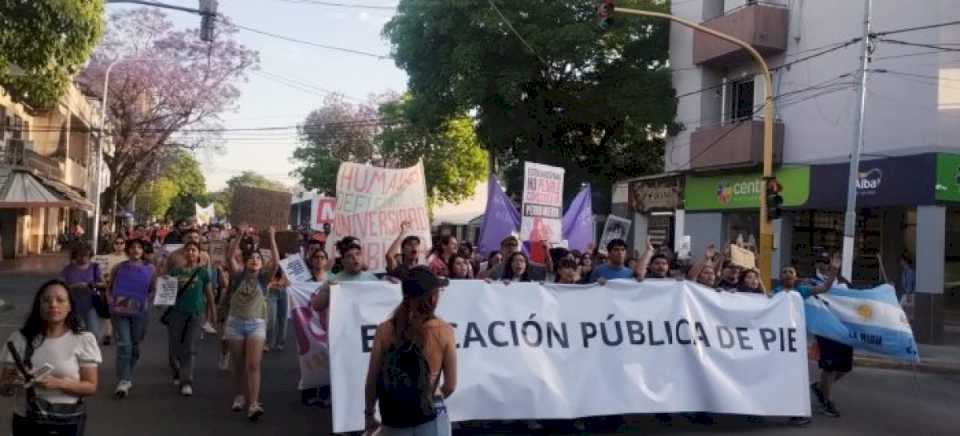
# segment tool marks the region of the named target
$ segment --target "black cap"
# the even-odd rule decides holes
[[[445,278],[438,278],[426,266],[417,266],[408,270],[401,283],[403,296],[417,297],[422,296],[436,289],[448,286],[450,281]]]

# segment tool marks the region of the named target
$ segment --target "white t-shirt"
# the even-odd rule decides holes
[[[91,332],[83,332],[77,335],[69,331],[58,338],[45,338],[39,347],[34,349],[31,359],[32,367],[39,368],[47,362],[54,368],[50,375],[61,378],[80,380],[80,367],[97,367],[102,361],[101,353],[96,339]],[[37,386],[36,391],[38,397],[53,403],[72,404],[78,401],[79,397],[56,390],[46,390]],[[26,394],[23,389],[17,388],[14,404],[14,413],[25,417]],[[7,342],[11,342],[23,358],[26,350],[26,340],[20,332],[16,331],[9,336]],[[4,341],[2,357],[3,368],[15,368],[13,356],[9,352]]]

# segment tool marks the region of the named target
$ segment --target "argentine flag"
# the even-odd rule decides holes
[[[897,300],[894,288],[889,285],[882,285],[872,289],[862,290],[854,290],[835,288],[826,293],[805,299],[805,310],[807,329],[810,334],[825,337],[851,346],[855,349],[883,355],[905,361],[914,362],[919,360],[917,346],[909,323],[905,313]]]

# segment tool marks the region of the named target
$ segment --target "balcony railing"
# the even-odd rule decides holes
[[[37,171],[40,175],[57,180],[62,180],[64,176],[64,172],[59,161],[56,159],[38,154],[34,150],[31,142],[18,139],[7,140],[4,147],[0,148],[0,164],[28,169]]]
[[[691,158],[690,169],[696,171],[713,170],[754,166],[762,164],[763,153],[763,121],[758,119],[748,119],[728,124],[716,126],[706,126],[696,129],[691,136]],[[784,124],[778,120],[774,125],[774,163],[781,163],[784,138]]]

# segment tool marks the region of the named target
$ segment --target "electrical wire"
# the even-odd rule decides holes
[[[885,31],[871,33],[870,37],[877,37],[922,30],[937,28],[956,25],[960,24],[960,20],[959,20],[936,24],[924,25],[914,27],[910,27]]]
[[[279,0],[287,3],[306,4],[321,6],[357,9],[383,10],[396,11],[396,6],[385,6],[361,4],[350,4],[342,3],[311,0]]]
[[[545,65],[550,65],[545,60],[524,38],[514,27],[512,24],[501,11],[493,0],[488,0],[488,2],[493,9],[512,33],[521,41],[521,43]]]
[[[945,52],[960,52],[960,48],[954,47],[945,47],[940,45],[921,43],[892,39],[881,38],[877,38],[878,41],[888,43],[907,46],[927,48],[939,50]]]
[[[370,57],[380,60],[390,59],[391,55],[382,55],[370,52],[359,50],[340,47],[303,40],[274,33],[265,31],[236,23],[230,22],[230,24],[239,29],[285,41],[297,43],[319,48]]]

